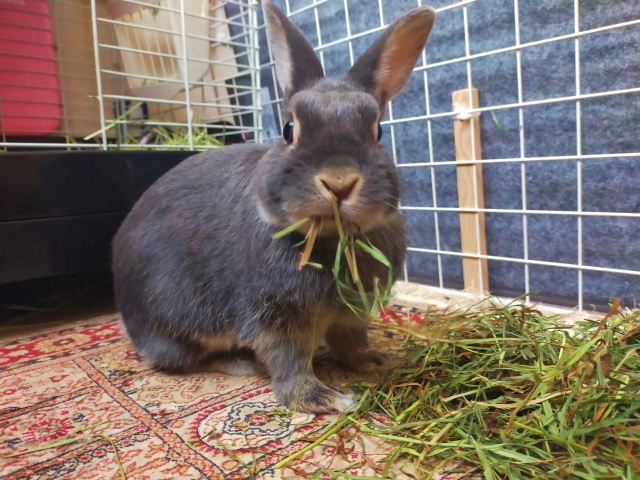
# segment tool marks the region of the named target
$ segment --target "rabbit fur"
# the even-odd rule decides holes
[[[113,242],[113,271],[116,299],[125,329],[134,346],[151,365],[169,372],[188,372],[210,367],[231,374],[248,374],[261,365],[270,375],[279,402],[295,410],[319,413],[342,411],[352,399],[322,384],[313,373],[310,360],[320,344],[325,342],[332,354],[348,368],[364,372],[371,363],[384,363],[384,355],[369,348],[366,322],[341,303],[331,271],[338,242],[329,191],[339,198],[341,218],[359,226],[356,238],[367,238],[390,259],[395,279],[403,267],[406,245],[403,219],[398,210],[400,187],[395,165],[378,142],[378,127],[386,105],[406,84],[430,32],[435,17],[433,9],[425,7],[410,11],[386,29],[342,79],[327,79],[312,47],[277,7],[265,0],[262,2],[269,43],[275,58],[277,77],[283,91],[285,122],[293,121],[292,137],[275,145],[249,144],[228,146],[192,156],[164,175],[142,195],[122,224]],[[300,250],[292,246],[304,239],[309,223],[284,238],[272,239],[272,234],[310,215],[323,217],[323,230],[314,245],[310,260],[324,267],[296,269]],[[365,253],[356,260],[365,289],[372,290],[373,278],[387,279],[387,268]]]

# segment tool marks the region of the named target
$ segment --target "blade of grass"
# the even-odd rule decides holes
[[[123,115],[118,116],[115,120],[99,130],[93,133],[86,136],[83,140],[87,141],[103,133],[112,129],[125,118],[130,114],[141,106],[144,102],[138,102],[122,114]]]
[[[320,230],[322,221],[321,217],[314,217],[312,224],[309,231],[303,252],[301,254],[298,266],[298,270],[301,270],[305,265],[309,264],[309,259],[318,234]],[[317,267],[322,268],[322,266],[314,263],[313,266],[317,268]]]
[[[283,238],[285,236],[295,231],[300,227],[310,221],[310,217],[307,217],[303,219],[284,229],[272,235],[272,238],[275,239]]]

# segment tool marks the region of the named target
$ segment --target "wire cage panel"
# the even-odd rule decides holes
[[[409,247],[404,278],[452,290],[465,288],[463,258],[488,264],[489,288],[493,293],[513,297],[529,291],[528,301],[539,300],[582,309],[605,308],[612,295],[632,303],[640,297],[640,199],[637,181],[640,176],[640,137],[636,134],[640,119],[640,54],[635,45],[640,37],[640,13],[634,0],[539,2],[484,0],[371,0],[275,0],[311,42],[327,74],[340,77],[387,25],[411,8],[431,3],[437,10],[436,26],[405,90],[389,104],[383,123],[383,144],[398,165],[403,188],[401,207],[406,219]],[[464,113],[480,124],[482,148],[465,159],[456,158],[454,123],[462,120],[452,101],[452,92],[477,88],[480,105]],[[282,94],[274,83],[274,64],[261,29],[264,141],[279,142]],[[461,217],[466,213],[484,219],[485,253],[463,251]],[[460,205],[458,173],[465,166],[481,169],[483,181],[471,185],[484,196],[484,205]]]
[[[210,148],[232,141],[255,141],[259,139],[260,124],[257,68],[256,0],[248,0],[231,2],[218,0],[169,0],[158,2],[127,0],[110,0],[110,18],[96,16],[94,30],[112,26],[116,31],[117,43],[97,45],[99,52],[115,50],[121,55],[123,68],[119,71],[100,69],[101,77],[119,76],[127,79],[126,85],[116,91],[107,91],[99,85],[99,96],[105,104],[112,102],[116,105],[112,116],[105,108],[103,129],[118,123],[118,142],[127,144],[128,148],[159,148],[158,141],[173,135],[172,141],[163,143],[162,148]],[[176,131],[184,133],[183,137],[174,135]]]
[[[56,116],[45,111],[41,116],[58,124],[45,131],[34,129],[19,136],[4,127],[0,147],[13,150],[29,148],[176,149],[206,149],[228,143],[260,140],[261,132],[257,29],[258,0],[92,0],[28,0],[50,6],[55,45],[51,42],[53,76],[60,84],[52,91],[59,96],[48,104],[62,112]],[[0,78],[0,86],[4,87],[5,75]],[[16,72],[8,72],[15,81]]]

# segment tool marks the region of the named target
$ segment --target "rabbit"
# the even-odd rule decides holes
[[[331,271],[339,239],[330,196],[335,195],[343,221],[356,226],[355,238],[366,238],[390,259],[394,282],[403,268],[406,246],[404,222],[399,210],[400,184],[395,164],[379,143],[381,133],[380,122],[388,102],[404,88],[425,45],[436,16],[432,7],[414,8],[389,26],[355,63],[343,79],[327,79],[310,43],[271,1],[262,0],[269,44],[274,55],[277,78],[283,92],[284,137],[278,144],[240,144],[207,151],[188,158],[158,179],[139,199],[121,225],[112,243],[112,266],[115,294],[125,331],[140,355],[155,368],[170,372],[199,371],[209,360],[221,372],[242,375],[266,368],[278,401],[292,410],[314,413],[340,412],[348,408],[353,398],[323,384],[314,374],[311,360],[318,346],[325,343],[333,356],[346,367],[361,372],[385,361],[385,355],[370,348],[367,337],[368,319],[351,311],[341,300]],[[309,216],[323,217],[323,227],[313,247],[310,260],[324,268],[298,267],[299,245],[312,222],[281,238],[273,239],[271,235]],[[388,279],[388,268],[364,252],[359,252],[357,264],[365,289],[372,291],[374,278]]]

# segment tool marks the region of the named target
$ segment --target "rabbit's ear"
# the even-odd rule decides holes
[[[365,52],[355,63],[348,73],[346,78],[361,85],[377,99],[382,111],[386,108],[386,104],[402,90],[407,83],[420,55],[423,50],[435,20],[435,11],[429,7],[421,7],[408,12],[389,26],[386,30]]]
[[[261,0],[264,14],[268,41],[275,61],[277,79],[285,95],[285,103],[293,94],[310,86],[324,77],[323,69],[311,45],[304,36],[276,6],[270,0]]]

